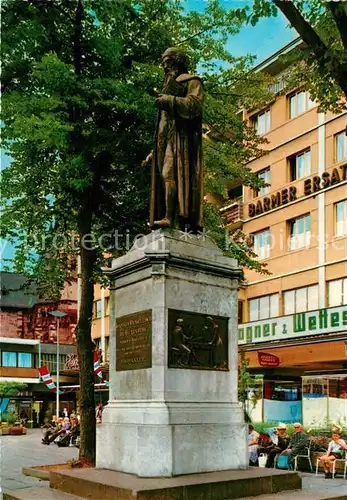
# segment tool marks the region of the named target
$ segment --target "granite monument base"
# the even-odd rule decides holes
[[[111,279],[110,326],[110,400],[103,413],[103,422],[97,429],[97,467],[144,477],[164,477],[233,469],[248,468],[247,429],[237,399],[238,344],[237,313],[237,290],[240,273],[236,261],[225,256],[212,240],[205,236],[192,236],[179,231],[159,230],[139,239],[126,255],[113,261],[112,267],[105,271]]]

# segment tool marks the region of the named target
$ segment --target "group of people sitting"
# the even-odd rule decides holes
[[[303,429],[302,425],[298,422],[294,424],[294,432],[290,439],[287,433],[285,424],[279,424],[276,428],[273,438],[268,434],[256,432],[253,425],[249,425],[248,436],[249,466],[255,466],[259,465],[259,456],[263,454],[267,455],[265,467],[270,468],[274,467],[276,456],[281,455],[288,455],[288,468],[292,470],[294,466],[295,457],[299,455],[306,455],[309,444],[310,437]],[[323,465],[326,478],[332,478],[332,473],[334,461],[338,458],[342,458],[347,449],[347,444],[341,437],[342,429],[339,425],[333,428],[332,439],[328,446],[327,453],[320,457],[319,461]]]
[[[79,420],[76,414],[71,413],[70,417],[68,416],[56,418],[54,415],[51,422],[46,424],[42,427],[44,430],[44,436],[42,440],[42,444],[50,445],[53,441],[59,446],[68,446],[72,441],[75,438],[79,435]]]
[[[293,468],[294,457],[304,451],[308,444],[309,437],[303,430],[300,423],[295,423],[294,426],[295,431],[291,439],[289,437],[286,431],[286,424],[280,424],[276,427],[275,434],[272,438],[267,434],[260,434],[256,432],[253,426],[249,425],[248,445],[249,453],[249,462],[252,467],[258,465],[258,459],[261,454],[267,454],[267,459],[265,467],[270,468],[274,467],[274,463],[276,456],[281,454],[288,455],[288,460],[289,468]]]

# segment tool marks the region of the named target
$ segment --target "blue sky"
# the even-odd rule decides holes
[[[295,30],[289,27],[287,20],[279,10],[277,17],[265,18],[261,19],[256,26],[244,26],[238,34],[230,37],[227,46],[233,56],[237,57],[244,56],[248,54],[255,55],[257,59],[256,63],[259,63],[280,49],[298,36]],[[253,0],[219,0],[224,8],[243,8],[247,6],[252,9]],[[206,4],[206,0],[184,0],[185,7],[188,9],[202,11]]]

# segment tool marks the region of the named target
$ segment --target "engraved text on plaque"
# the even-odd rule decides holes
[[[152,310],[148,310],[117,318],[116,323],[116,371],[120,371],[150,368],[152,365]]]

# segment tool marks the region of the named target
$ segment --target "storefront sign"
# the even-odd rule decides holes
[[[297,200],[298,196],[298,192],[297,187],[291,186],[268,196],[266,196],[258,200],[257,203],[250,203],[248,206],[248,216],[251,218]],[[301,193],[300,197],[307,196],[316,193],[329,187],[340,183],[347,180],[347,165],[344,165],[338,168],[334,168],[331,172],[324,172],[321,176],[316,175],[311,178],[305,179],[300,189]]]
[[[285,340],[293,338],[332,333],[347,331],[347,306],[339,306],[341,307],[330,308],[313,311],[264,320],[243,324],[239,328],[239,344],[257,343],[261,342],[279,340]]]
[[[276,367],[280,365],[280,360],[277,356],[263,352],[258,352],[258,361],[260,366],[271,367]]]

